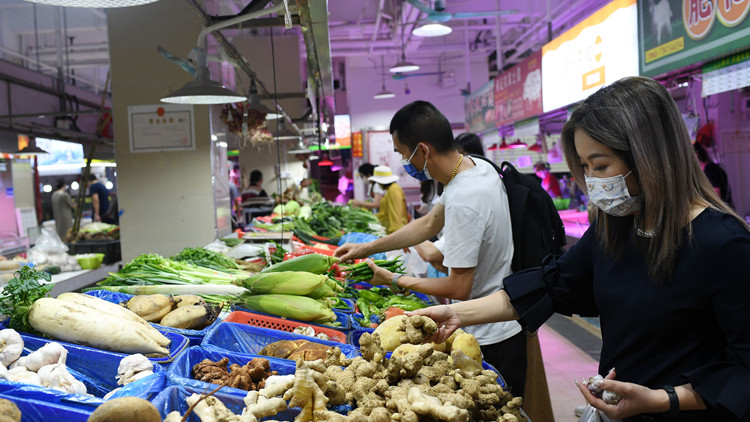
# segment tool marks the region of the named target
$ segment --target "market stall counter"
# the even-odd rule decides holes
[[[55,284],[50,293],[50,297],[56,297],[62,293],[79,291],[83,288],[91,286],[107,277],[110,272],[118,272],[121,262],[116,262],[108,265],[103,265],[96,269],[73,271],[52,275],[50,282]]]

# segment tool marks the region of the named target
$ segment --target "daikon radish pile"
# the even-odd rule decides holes
[[[65,341],[122,353],[141,353],[145,354],[154,353],[168,355],[170,351],[158,343],[151,336],[148,329],[144,325],[126,318],[122,318],[73,302],[50,298],[40,298],[30,308],[28,319],[30,324],[35,330],[59,340]]]

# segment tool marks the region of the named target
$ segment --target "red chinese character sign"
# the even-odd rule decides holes
[[[359,157],[359,158],[363,157],[363,156],[362,133],[363,132],[353,132],[352,135],[352,156],[355,157]]]
[[[536,52],[522,62],[497,76],[494,81],[495,124],[501,126],[543,113],[542,104],[541,52]]]

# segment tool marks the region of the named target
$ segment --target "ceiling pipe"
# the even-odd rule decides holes
[[[256,85],[260,93],[264,95],[271,95],[270,92],[258,78],[256,74],[250,67],[246,59],[239,53],[234,45],[228,41],[224,35],[218,31],[210,33],[222,48],[224,52],[233,62],[237,67],[247,74],[250,79],[256,81]],[[213,23],[209,15],[203,10],[202,6],[195,0],[185,0],[188,5],[201,20],[204,27]],[[301,130],[285,110],[280,105],[275,104],[278,111],[282,115],[284,119],[297,134]]]
[[[372,39],[371,38],[368,54],[373,54],[374,48],[374,44],[378,36],[381,22],[382,12],[384,5],[384,0],[379,0],[378,7],[376,13],[376,17]]]
[[[515,62],[519,60],[519,56],[526,52],[532,46],[538,41],[536,37],[543,29],[545,34],[545,43],[547,38],[546,34],[548,31],[548,20],[544,18],[535,22],[533,26],[515,40],[516,51],[506,59],[506,62]],[[569,20],[571,15],[581,13],[575,8],[587,0],[576,0],[571,4],[559,3],[549,14],[557,17],[557,22],[561,25]],[[599,7],[597,6],[587,7],[587,9]],[[528,39],[533,34],[535,37]],[[564,14],[560,12],[565,11]]]

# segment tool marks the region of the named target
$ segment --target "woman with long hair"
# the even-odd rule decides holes
[[[591,394],[586,386],[577,383],[587,402],[609,416],[634,421],[750,421],[750,232],[740,217],[720,199],[702,171],[677,106],[665,88],[653,79],[629,76],[595,92],[576,109],[562,131],[562,142],[570,171],[598,208],[595,220],[583,237],[562,256],[545,258],[540,267],[505,277],[503,291],[482,298],[445,306],[430,307],[413,313],[431,316],[438,324],[437,342],[443,339],[460,326],[517,319],[528,329],[535,330],[554,313],[600,316],[603,343],[599,371],[606,378],[601,387],[623,396],[617,404],[608,404]]]

